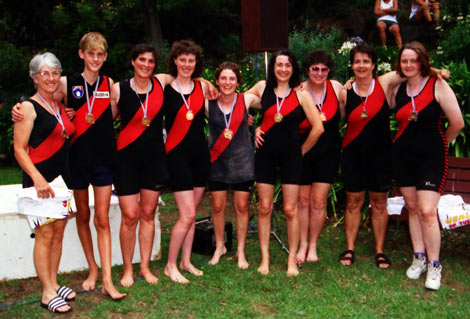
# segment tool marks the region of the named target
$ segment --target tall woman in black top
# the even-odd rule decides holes
[[[295,276],[299,274],[296,262],[296,255],[299,242],[299,225],[297,211],[297,206],[301,176],[302,156],[312,147],[323,132],[323,126],[318,112],[311,96],[307,91],[297,91],[293,89],[300,84],[300,71],[295,57],[289,50],[282,50],[277,52],[271,57],[268,68],[268,77],[266,81],[260,81],[249,91],[261,97],[263,118],[261,126],[257,132],[257,140],[256,144],[258,148],[255,159],[255,175],[259,198],[259,205],[258,228],[261,252],[261,263],[257,271],[266,276],[269,272],[269,245],[274,189],[278,170],[282,186],[283,208],[287,224],[289,253],[287,267],[287,276]],[[304,143],[301,143],[298,131],[299,125],[306,115],[312,127],[308,136]]]

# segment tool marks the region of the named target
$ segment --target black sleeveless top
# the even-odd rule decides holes
[[[211,163],[210,170],[209,180],[212,181],[227,183],[239,183],[254,180],[254,153],[251,141],[247,122],[248,118],[248,113],[246,109],[245,103],[243,103],[244,110],[243,119],[238,129],[232,138],[228,146],[219,157],[215,161]],[[211,100],[209,103],[209,150],[213,147],[215,142],[226,128],[224,118],[225,116],[228,122],[229,115],[224,114],[217,104],[217,100]],[[237,98],[243,98],[243,95],[239,94]]]

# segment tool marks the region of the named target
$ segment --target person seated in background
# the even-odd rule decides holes
[[[386,31],[387,29],[392,33],[395,38],[395,41],[398,47],[402,47],[402,40],[398,23],[396,16],[397,11],[398,7],[398,0],[376,0],[374,12],[378,17],[377,23],[377,27],[379,32],[380,41],[383,46],[386,46]]]
[[[412,4],[411,8],[410,19],[411,22],[425,22],[423,21],[431,22],[435,22],[439,21],[441,4],[435,0],[412,0]]]

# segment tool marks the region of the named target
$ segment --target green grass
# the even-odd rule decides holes
[[[319,241],[319,263],[305,263],[298,278],[288,278],[285,273],[286,254],[275,240],[271,240],[271,273],[267,276],[260,276],[256,270],[260,258],[257,234],[248,235],[247,254],[250,264],[249,270],[239,270],[234,256],[229,254],[216,266],[207,266],[208,256],[193,254],[193,263],[204,270],[204,276],[199,278],[186,274],[191,283],[187,285],[174,284],[163,275],[168,249],[169,231],[162,232],[162,245],[163,259],[152,262],[152,268],[161,280],[157,285],[151,286],[139,279],[131,288],[118,288],[130,295],[120,302],[113,302],[97,292],[79,294],[76,301],[72,303],[74,318],[466,318],[470,317],[470,307],[466,306],[470,296],[470,262],[468,258],[468,245],[470,233],[458,230],[444,233],[442,242],[443,284],[438,292],[427,291],[424,287],[424,278],[414,281],[407,279],[404,273],[410,262],[411,248],[406,225],[390,221],[385,250],[394,263],[390,270],[381,270],[376,268],[373,257],[373,234],[368,225],[363,225],[358,235],[356,251],[356,262],[350,267],[344,267],[337,260],[338,253],[344,249],[344,228],[342,224],[335,228],[330,220]],[[10,306],[0,310],[0,318],[46,318],[50,315],[34,303]],[[161,210],[162,228],[170,228],[177,213],[170,195],[165,195],[166,207]],[[38,280],[33,279],[0,283],[0,303],[9,302],[12,288],[25,285]],[[62,282],[70,282],[75,289],[80,287],[77,277],[85,279],[85,273],[61,274]],[[114,278],[117,283],[123,267],[113,267]],[[27,299],[27,295],[18,294],[17,299]],[[138,273],[138,264],[134,270]]]
[[[9,166],[5,167],[1,167],[0,170],[0,185],[19,184],[21,183],[22,179],[22,173],[21,169],[17,166]]]

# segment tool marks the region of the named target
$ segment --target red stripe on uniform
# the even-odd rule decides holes
[[[426,85],[416,98],[414,98],[416,109],[418,113],[427,107],[434,99],[434,95],[433,91],[436,78],[431,77]],[[398,110],[396,114],[396,118],[399,123],[397,134],[395,135],[394,142],[402,135],[408,126],[410,122],[409,118],[413,110],[412,103],[411,99],[408,103]],[[419,121],[419,115],[418,118]]]
[[[263,119],[261,125],[261,130],[266,134],[270,128],[276,123],[274,117],[277,112],[277,104],[274,104],[265,111],[263,115]],[[299,105],[298,99],[294,89],[292,89],[288,97],[285,99],[280,112],[283,117],[287,116],[290,113]]]
[[[137,111],[129,122],[120,132],[117,139],[117,149],[118,151],[124,148],[139,138],[142,134],[148,127],[142,124],[142,120],[144,116],[142,108],[140,106],[138,111]],[[147,116],[151,124],[152,121],[159,112],[162,106],[163,102],[163,91],[159,81],[152,76],[151,79],[153,84],[153,88],[152,92],[148,95],[148,103]],[[145,105],[145,101],[141,103]]]
[[[237,95],[237,101],[233,111],[233,113],[229,127],[232,132],[232,136],[234,137],[242,122],[244,116],[244,112],[246,108],[244,100],[243,94],[239,93]],[[224,137],[224,129],[219,136],[210,151],[210,161],[211,163],[217,160],[218,158],[228,146],[231,140]]]
[[[366,126],[377,114],[381,109],[385,101],[385,94],[382,87],[378,81],[376,80],[374,89],[367,99],[366,109],[368,117],[364,118],[360,118],[363,111],[363,107],[364,101],[357,106],[350,114],[348,118],[346,130],[342,143],[342,149],[346,148],[355,138],[357,138]],[[349,121],[349,118],[359,119],[354,121]]]
[[[438,191],[439,194],[442,194],[443,191],[447,181],[448,167],[448,145],[446,137],[442,127],[443,114],[441,114],[438,124],[439,131],[442,138],[445,150],[444,155],[444,170],[440,185]]]
[[[186,119],[187,110],[186,106],[183,102],[175,118],[175,120],[167,136],[165,147],[166,153],[168,153],[180,143],[185,137],[194,119],[190,120]],[[195,81],[195,88],[193,92],[187,100],[189,103],[190,108],[195,117],[203,106],[204,102],[204,97],[201,85],[199,81]]]
[[[29,145],[28,146],[28,154],[34,164],[42,162],[48,159],[58,152],[62,147],[66,140],[62,135],[62,127],[58,122],[51,134],[46,138],[35,148]],[[63,107],[60,103],[57,103],[61,111],[61,116],[67,136],[69,136],[73,134],[75,130],[73,125],[68,118],[65,111]]]
[[[73,123],[75,127],[75,133],[72,138],[70,142],[72,144],[92,126],[93,124],[86,122],[86,117],[88,114],[88,103],[85,102],[76,112],[75,118],[73,119]],[[110,97],[102,99],[95,98],[92,111],[93,116],[95,121],[101,116],[110,104]],[[105,91],[109,93],[109,83],[107,77],[103,75],[103,81],[99,86],[97,91]],[[93,97],[90,97],[90,100],[93,100]]]

